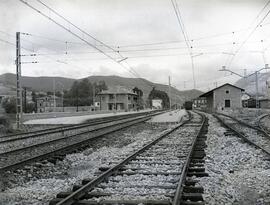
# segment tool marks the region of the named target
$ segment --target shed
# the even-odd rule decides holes
[[[206,110],[211,111],[215,111],[227,109],[242,108],[242,100],[241,100],[243,89],[241,88],[228,83],[226,83],[199,96],[202,98],[206,99]]]

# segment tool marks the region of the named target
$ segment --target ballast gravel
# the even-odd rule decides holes
[[[48,162],[39,163],[29,166],[25,169],[18,170],[14,173],[8,173],[5,191],[0,192],[0,204],[7,205],[39,205],[48,204],[49,200],[53,199],[58,192],[70,190],[74,184],[80,183],[82,179],[94,177],[94,173],[98,172],[98,168],[103,166],[107,161],[117,157],[121,158],[125,157],[135,150],[157,137],[157,134],[168,128],[167,124],[165,128],[163,125],[152,125],[145,123],[141,123],[141,124],[127,128],[127,129],[107,135],[107,137],[97,140],[100,141],[96,145],[81,152],[67,155],[63,161],[58,161],[55,165]]]
[[[264,155],[263,152],[243,142],[236,136],[225,136],[224,133],[226,129],[222,127],[214,117],[210,115],[206,115],[209,117],[209,125],[207,137],[206,160],[205,166],[206,168],[206,172],[209,173],[209,177],[200,178],[200,183],[205,189],[204,197],[206,204],[211,205],[222,204],[249,205],[270,205],[270,162],[269,156]]]

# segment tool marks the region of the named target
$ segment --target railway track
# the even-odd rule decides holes
[[[26,142],[14,149],[6,147],[6,149],[1,150],[0,155],[0,173],[4,172],[8,170],[12,170],[25,165],[32,162],[50,158],[53,157],[54,161],[55,160],[62,158],[68,153],[85,146],[91,141],[98,137],[99,137],[141,122],[143,122],[151,118],[150,117],[159,113],[153,113],[142,116],[132,117],[111,121],[107,122],[101,122],[92,126],[94,124],[83,125],[76,128],[72,127],[72,129],[67,132],[59,132],[59,130],[49,134],[57,134],[57,136],[48,137],[48,133],[43,135],[48,139],[42,142],[37,141],[33,144],[27,144]],[[11,141],[7,143],[14,143],[14,141]],[[4,147],[4,143],[2,143],[2,148]],[[38,132],[38,137],[40,134]]]
[[[56,198],[50,201],[50,205],[93,204],[128,204],[132,205],[137,204],[189,204],[200,205],[204,204],[202,196],[203,188],[197,185],[198,181],[193,178],[196,177],[207,176],[204,167],[204,152],[207,129],[207,120],[204,115],[193,113],[193,117],[167,131],[126,158],[120,160],[112,159],[110,163],[99,169],[100,170],[93,179],[84,179],[81,185],[74,185],[73,190],[69,192],[58,193]]]
[[[229,130],[224,134],[227,135],[235,135],[241,138],[246,142],[257,148],[262,150],[265,153],[270,156],[270,136],[263,130],[259,128],[243,122],[233,117],[223,114],[219,113],[215,113],[214,116]]]
[[[258,119],[258,124],[259,128],[265,131],[266,133],[270,134],[270,114],[266,114],[262,116],[261,116],[259,120]]]
[[[93,120],[89,122],[76,125],[62,126],[63,127],[41,130],[28,133],[22,133],[18,135],[9,135],[0,137],[0,154],[6,152],[10,152],[14,150],[21,149],[28,147],[34,146],[38,144],[45,143],[54,140],[61,139],[65,137],[83,132],[105,127],[111,123],[113,124],[116,120],[124,120],[132,117],[141,116],[148,113],[138,113],[134,114],[121,116],[117,116],[106,118],[101,118]],[[155,112],[149,112],[150,114]]]
[[[51,128],[39,130],[28,132],[24,132],[0,136],[0,143],[13,142],[11,141],[24,140],[30,138],[35,138],[57,133],[64,133],[69,131],[78,129],[90,126],[92,126],[104,123],[110,122],[121,119],[126,119],[132,117],[141,116],[147,114],[153,113],[156,111],[151,111],[147,112],[135,113],[129,114],[112,116],[99,118],[91,119],[84,123],[77,124],[73,125],[67,125]]]

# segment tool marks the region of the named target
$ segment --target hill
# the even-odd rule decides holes
[[[255,75],[253,75],[247,78],[242,78],[235,83],[235,85],[244,89],[245,89],[246,92],[252,95],[255,95],[256,91],[256,88]],[[267,81],[270,82],[270,72],[265,72],[267,73],[259,73],[258,76],[258,90],[260,95],[267,95],[267,87],[266,83]]]
[[[109,86],[115,86],[119,85],[131,88],[137,87],[142,90],[144,94],[143,98],[146,99],[154,86],[156,89],[164,91],[168,93],[168,85],[154,83],[144,79],[138,78],[128,78],[116,76],[89,76],[88,78],[91,83],[95,82],[104,81]],[[22,87],[26,87],[30,90],[43,91],[53,91],[53,81],[54,77],[32,77],[22,76]],[[192,90],[180,91],[172,87],[171,91],[172,95],[172,103],[174,104],[175,102],[182,103],[187,100],[189,100],[198,97],[202,92],[198,90]],[[0,82],[5,86],[14,88],[16,85],[16,74],[7,73],[0,76]],[[61,87],[59,84],[62,84],[66,90],[70,89],[73,83],[76,79],[59,77],[55,77],[56,85],[56,89],[60,91]],[[78,79],[79,81],[83,79]]]

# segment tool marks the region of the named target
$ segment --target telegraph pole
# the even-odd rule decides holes
[[[16,125],[17,129],[20,129],[22,118],[22,113],[23,115],[22,108],[22,96],[21,79],[21,53],[20,36],[20,32],[16,32],[16,69]]]
[[[93,95],[93,100],[94,112],[95,110],[95,83],[94,82],[92,87],[93,89],[93,93],[92,91]]]
[[[55,97],[56,91],[55,92],[56,87],[55,82],[55,76],[53,79],[53,95],[54,109],[54,113],[56,110],[56,95]]]
[[[27,111],[26,112],[27,108],[27,92],[26,87],[23,87],[23,94],[24,106],[24,110],[23,108],[25,114]]]
[[[171,80],[169,75],[169,104],[170,108],[169,106],[170,110],[171,110]]]
[[[255,79],[256,85],[255,83],[256,87],[256,107],[258,110],[259,106],[258,92],[258,71],[255,71]]]

